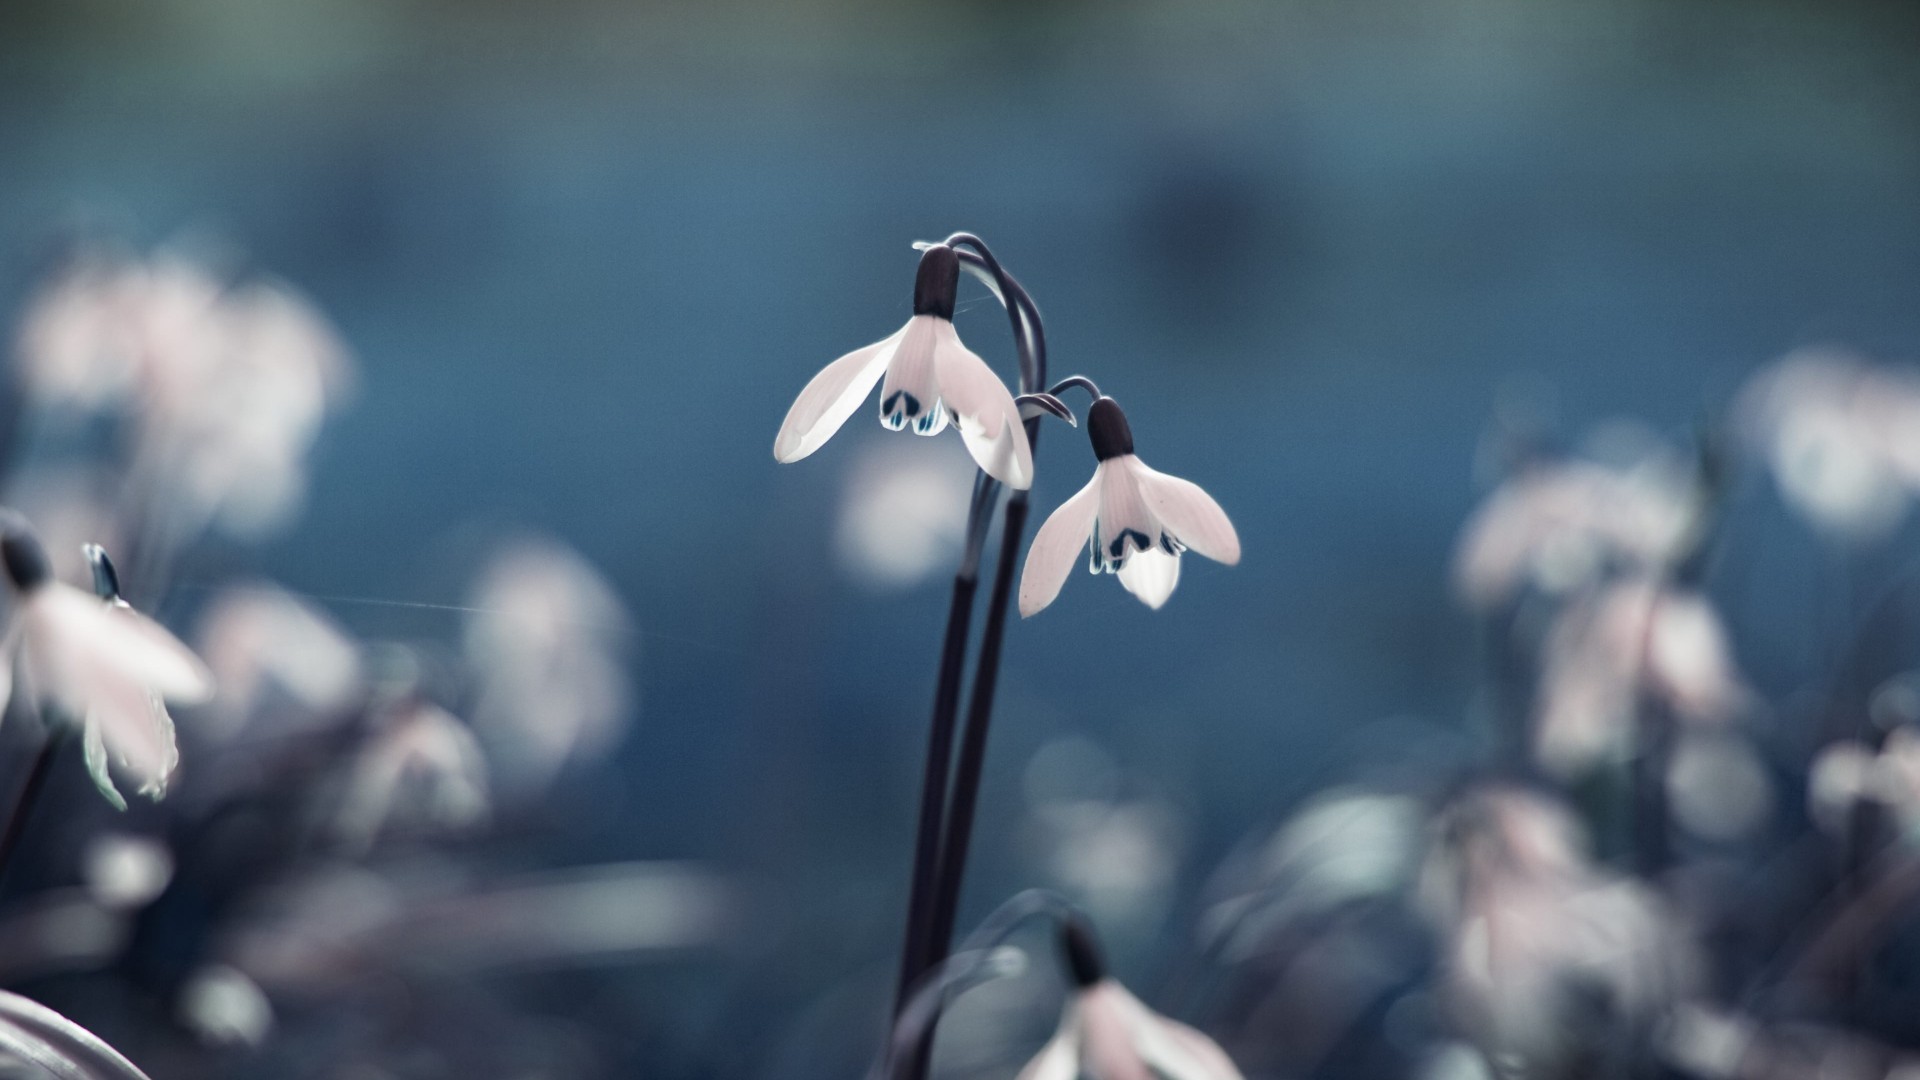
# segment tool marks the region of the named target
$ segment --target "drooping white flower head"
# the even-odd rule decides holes
[[[45,717],[81,725],[86,765],[105,798],[123,809],[126,804],[111,780],[110,770],[122,771],[138,785],[137,791],[158,800],[178,762],[173,723],[164,702],[195,704],[209,699],[213,688],[211,676],[198,658],[166,629],[120,600],[103,553],[95,556],[105,575],[103,598],[53,579],[44,549],[21,518],[0,523],[0,560],[13,591],[14,615],[7,639],[17,650],[26,688]],[[11,694],[12,663],[0,669],[0,705]]]
[[[917,272],[912,318],[894,335],[845,355],[828,365],[803,388],[777,433],[773,456],[785,464],[815,453],[846,421],[880,382],[880,420],[887,428],[931,436],[953,424],[979,468],[1013,489],[1029,489],[1033,478],[1032,452],[1017,407],[1010,392],[983,360],[962,344],[952,323],[960,265],[957,253],[945,244],[925,249]]]
[[[1172,1080],[1240,1080],[1242,1073],[1211,1038],[1188,1026],[1154,1013],[1107,973],[1097,945],[1079,920],[1069,920],[1062,929],[1062,946],[1074,987],[1055,1035],[1022,1070],[1018,1080],[1072,1080],[1083,1075],[1091,1080],[1150,1080],[1157,1076]]]
[[[1098,464],[1092,480],[1053,512],[1036,534],[1030,546],[1021,579],[1019,601],[1022,617],[1031,616],[1049,605],[1061,589],[1083,544],[1090,552],[1089,572],[1116,574],[1122,586],[1154,610],[1164,605],[1178,582],[1181,554],[1188,549],[1229,566],[1238,563],[1241,547],[1233,525],[1215,501],[1196,484],[1152,470],[1135,455],[1128,419],[1111,397],[1097,397],[1087,415],[1088,432]]]

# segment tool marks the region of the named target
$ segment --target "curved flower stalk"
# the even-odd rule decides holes
[[[0,522],[0,558],[18,607],[9,635],[17,649],[27,689],[44,716],[62,718],[81,726],[88,769],[103,795],[119,809],[126,806],[109,773],[114,768],[136,781],[138,793],[160,799],[178,762],[173,725],[164,703],[196,704],[208,700],[214,687],[207,669],[189,649],[164,628],[120,600],[112,565],[96,547],[88,552],[96,570],[97,597],[53,579],[44,550],[23,519]],[[11,691],[10,667],[0,697]]]
[[[1240,543],[1233,526],[1218,504],[1196,484],[1153,470],[1136,456],[1128,420],[1115,401],[1095,391],[1096,399],[1088,412],[1087,429],[1098,464],[1092,481],[1055,510],[1034,536],[1021,578],[1019,602],[1023,618],[1047,608],[1060,591],[1081,546],[1089,548],[1089,572],[1115,574],[1124,588],[1155,610],[1164,605],[1178,583],[1181,553],[1190,550],[1230,566],[1240,561]]]
[[[961,343],[952,322],[961,259],[953,247],[940,243],[923,251],[916,279],[912,316],[902,328],[886,338],[840,357],[815,376],[800,393],[775,438],[774,457],[783,464],[798,461],[815,452],[841,427],[880,382],[880,420],[887,428],[931,436],[953,424],[980,469],[1011,488],[1025,490],[1033,481],[1032,451],[1012,395],[984,361]]]
[[[1093,1080],[1150,1080],[1155,1076],[1173,1080],[1239,1080],[1242,1074],[1218,1044],[1195,1029],[1153,1012],[1107,973],[1101,954],[1089,928],[1077,918],[1068,918],[1060,929],[1060,943],[1073,987],[1055,1035],[1019,1074],[1019,1080],[1073,1080],[1081,1075]]]

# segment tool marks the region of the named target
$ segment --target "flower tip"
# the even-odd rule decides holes
[[[121,590],[116,568],[102,546],[90,543],[82,546],[83,553],[91,569],[95,594],[102,600],[110,601],[119,600]]]
[[[1087,431],[1097,460],[1102,461],[1134,453],[1134,444],[1128,421],[1124,413],[1112,398],[1101,396],[1089,407]]]
[[[1063,920],[1060,930],[1060,944],[1067,968],[1076,986],[1083,989],[1094,985],[1106,979],[1106,969],[1101,950],[1090,926],[1079,915],[1071,915]]]
[[[913,315],[931,315],[951,321],[954,313],[960,267],[959,257],[952,247],[942,244],[928,246],[923,252],[917,272],[914,292]]]
[[[10,581],[17,590],[23,593],[30,591],[46,583],[52,576],[51,566],[43,546],[24,518],[10,512],[0,519],[0,560]]]

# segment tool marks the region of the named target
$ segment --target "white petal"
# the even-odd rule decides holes
[[[880,395],[880,416],[882,424],[892,430],[910,430],[925,437],[937,434],[947,426],[948,419],[935,369],[935,349],[939,339],[938,327],[946,321],[930,315],[918,315],[911,319],[897,348],[888,364]]]
[[[1156,548],[1133,554],[1117,573],[1119,581],[1126,589],[1153,609],[1158,610],[1171,595],[1178,583],[1180,563],[1179,557]]]
[[[1078,1073],[1079,1061],[1077,1033],[1069,1026],[1064,1026],[1018,1074],[1017,1080],[1074,1080]]]
[[[1059,506],[1040,527],[1029,546],[1020,582],[1019,609],[1022,617],[1030,617],[1050,604],[1061,589],[1091,531],[1099,503],[1100,476],[1097,471],[1094,478],[1077,493]]]
[[[788,413],[776,437],[773,456],[780,462],[793,462],[811,455],[845,423],[880,378],[906,329],[903,325],[901,330],[880,341],[844,355],[815,375],[803,389]]]
[[[173,722],[156,696],[141,685],[119,678],[107,678],[96,683],[91,692],[84,726],[89,736],[102,740],[109,762],[136,781],[138,793],[159,799],[179,761]]]
[[[1129,560],[1132,553],[1158,548],[1162,531],[1160,523],[1146,505],[1139,480],[1130,467],[1135,460],[1130,454],[1102,461],[1098,469],[1102,490],[1095,534],[1097,547],[1093,554],[1105,571],[1112,572]]]
[[[1136,457],[1123,457],[1138,483],[1143,500],[1162,525],[1181,543],[1195,552],[1227,565],[1235,565],[1240,557],[1240,543],[1233,525],[1215,501],[1195,483],[1150,469]]]
[[[117,809],[123,811],[127,809],[127,803],[114,785],[109,772],[107,751],[98,724],[90,723],[85,726],[83,736],[83,758],[86,768],[101,794]]]
[[[944,403],[958,418],[957,425],[967,449],[982,470],[1015,490],[1029,489],[1034,475],[1031,449],[1011,392],[986,363],[962,344],[953,325],[945,320],[936,320],[935,369]]]
[[[1160,1074],[1172,1080],[1242,1080],[1241,1073],[1221,1048],[1212,1040],[1195,1029],[1154,1014],[1138,1031],[1136,1044],[1144,1060]]]
[[[1110,978],[1082,992],[1080,996],[1080,1015],[1084,1030],[1083,1046],[1085,1074],[1093,1080],[1153,1080],[1152,1074],[1136,1048],[1136,1035],[1144,1008],[1124,989]]]
[[[184,705],[210,699],[214,685],[206,667],[189,648],[156,622],[125,605],[110,605],[72,586],[53,581],[37,592],[29,602],[39,640],[33,643],[66,686],[37,687],[42,693],[71,694],[85,688],[74,683],[118,676],[130,680]]]

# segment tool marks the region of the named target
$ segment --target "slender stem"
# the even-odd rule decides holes
[[[901,968],[895,1001],[896,1022],[911,999],[912,989],[930,965],[931,919],[934,903],[936,871],[965,647],[978,576],[964,571],[955,576],[927,745]]]
[[[0,879],[3,879],[52,770],[54,760],[67,737],[66,728],[62,726],[48,731],[32,763],[0,836]]]
[[[957,672],[943,730],[941,704],[949,700],[938,696],[923,790],[913,889],[909,902],[909,927],[895,1007],[897,1021],[924,975],[946,960],[977,799],[1012,580],[1027,511],[1027,492],[1015,491],[1008,502],[988,619],[952,793],[945,801],[946,757],[951,752],[952,724],[957,707]],[[1045,386],[1046,351],[1043,327],[1034,301],[977,236],[956,232],[945,241],[959,252],[964,266],[990,276],[1011,320],[1021,372],[1020,392],[1033,393]],[[930,1059],[936,1012],[907,1055],[893,1054],[889,1069],[910,1080],[924,1079]],[[976,535],[984,539],[984,519],[969,522],[969,560],[963,564],[961,579],[979,563],[972,541]],[[965,618],[959,622],[960,645],[943,654],[963,661]],[[1040,423],[1037,417],[1023,424],[1031,448],[1036,443]],[[930,890],[930,899],[918,904],[924,881]],[[938,844],[928,842],[931,828],[939,829]],[[975,508],[979,509],[981,488],[977,486]],[[950,615],[949,631],[952,635],[956,621]],[[943,657],[943,681],[948,669]]]
[[[1024,493],[1016,493],[1008,502],[994,584],[955,774],[952,800],[947,819],[947,833],[941,851],[939,886],[932,927],[933,954],[936,959],[943,957],[950,946],[977,807],[979,789],[983,771],[1014,568],[1021,543],[1028,503]]]

